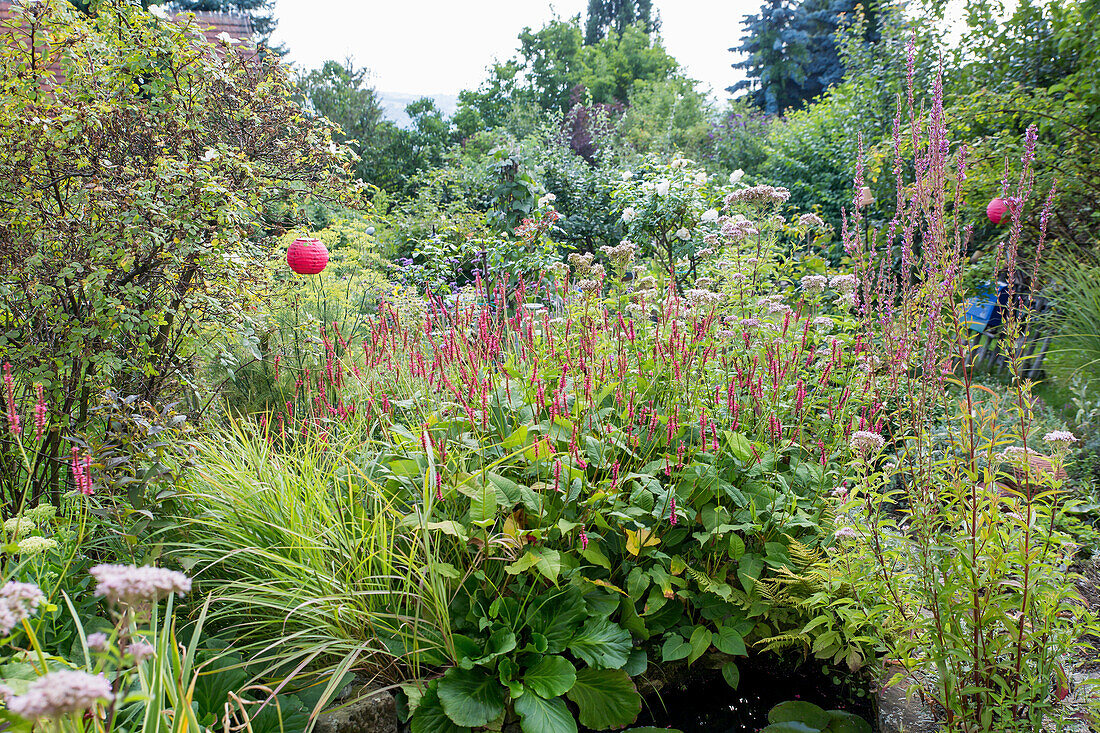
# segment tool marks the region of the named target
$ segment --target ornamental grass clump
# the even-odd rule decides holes
[[[971,344],[960,283],[972,227],[964,218],[959,184],[966,178],[966,146],[950,140],[942,103],[942,80],[937,79],[927,112],[914,102],[910,48],[908,99],[900,100],[894,126],[896,213],[883,229],[870,228],[859,205],[864,172],[858,167],[851,209],[846,214],[842,239],[855,268],[847,283],[833,282],[862,323],[868,368],[854,383],[865,384],[870,403],[881,405],[887,420],[878,434],[852,433],[852,471],[856,479],[846,504],[845,540],[831,554],[832,570],[854,591],[861,620],[877,630],[894,679],[910,674],[921,682],[949,731],[1039,731],[1061,719],[1068,660],[1080,637],[1096,627],[1075,591],[1069,571],[1076,547],[1058,528],[1066,493],[1062,466],[1075,436],[1055,432],[1045,436],[1052,471],[1018,470],[1042,443],[1032,410],[1031,383],[1022,376],[1027,365],[1014,347],[1031,316],[1031,293],[1020,290],[1012,276],[1000,341],[1005,345],[1013,407],[1007,412],[981,406],[971,364]],[[1004,179],[1003,191],[1013,196],[1009,237],[998,246],[996,271],[1014,273],[1029,269],[1033,288],[1037,288],[1038,260],[1025,263],[1019,255],[1024,208],[1041,206],[1040,226],[1033,249],[1041,257],[1054,191],[1034,204],[1032,163],[1038,135],[1034,124],[1026,132],[1018,177]],[[912,164],[901,157],[905,147],[915,152]],[[914,181],[905,182],[904,171],[914,170]],[[950,429],[935,431],[937,421]]]

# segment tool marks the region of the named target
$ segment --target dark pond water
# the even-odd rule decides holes
[[[688,733],[755,733],[767,725],[767,713],[776,703],[799,698],[827,709],[841,709],[860,715],[870,722],[875,721],[869,695],[858,696],[861,683],[849,676],[834,683],[832,675],[823,675],[821,666],[811,666],[793,670],[746,664],[741,666],[740,683],[737,690],[730,689],[718,672],[703,670],[669,684],[658,693],[647,696],[642,714],[635,726],[670,727]]]

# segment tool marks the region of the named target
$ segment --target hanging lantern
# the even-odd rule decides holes
[[[992,199],[988,205],[986,211],[988,219],[995,224],[1001,224],[1009,210],[1009,206],[1006,199],[997,197]]]
[[[875,202],[871,189],[865,186],[860,188],[856,203],[858,208],[863,208],[874,203]]]
[[[329,256],[328,250],[320,240],[315,238],[298,238],[288,248],[286,258],[288,265],[295,273],[308,275],[317,274],[324,270],[328,262]]]

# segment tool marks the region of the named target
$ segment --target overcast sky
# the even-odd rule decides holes
[[[584,13],[588,0],[557,0],[550,2],[535,0],[276,0],[276,12],[279,23],[274,39],[287,45],[291,61],[312,69],[327,59],[353,58],[357,65],[369,67],[377,90],[421,95],[454,94],[465,88],[476,88],[494,59],[505,60],[513,55],[518,45],[517,36],[524,26],[539,27],[556,14],[565,17]],[[729,65],[736,59],[727,49],[739,43],[743,15],[757,11],[762,0],[655,0],[662,22],[661,32],[667,49],[686,69],[688,74],[724,97],[724,88],[740,77]]]

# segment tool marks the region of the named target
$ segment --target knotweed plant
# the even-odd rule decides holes
[[[414,731],[519,721],[526,731],[568,730],[567,698],[590,729],[631,724],[641,704],[629,678],[643,673],[649,660],[692,664],[705,654],[717,656],[731,685],[737,683],[736,659],[755,644],[804,627],[802,612],[762,594],[758,583],[834,541],[830,519],[853,431],[882,431],[887,415],[868,383],[869,337],[853,331],[850,310],[857,279],[850,273],[803,272],[798,258],[777,255],[775,214],[786,192],[769,188],[734,196],[710,217],[712,253],[696,257],[679,282],[649,272],[638,248],[628,240],[594,255],[577,253],[529,281],[500,282],[480,299],[453,301],[428,292],[423,318],[410,319],[384,303],[359,344],[348,344],[334,327],[319,330],[311,370],[282,362],[282,394],[256,422],[202,457],[193,482],[194,514],[175,549],[215,593],[215,615],[257,643],[275,637],[267,652],[294,656],[312,674],[346,670],[424,682],[410,691]],[[812,631],[799,638],[806,651],[834,663],[868,658],[864,643],[832,631],[819,642]],[[732,261],[743,278],[724,282]]]
[[[834,558],[837,569],[860,593],[868,621],[884,630],[891,672],[916,676],[950,731],[1037,731],[1058,716],[1055,703],[1066,694],[1066,659],[1078,636],[1089,628],[1066,567],[1072,562],[1073,546],[1055,529],[1066,489],[1060,477],[1071,435],[1034,433],[1030,382],[1022,377],[1027,365],[1014,347],[1031,316],[1030,294],[1012,287],[1000,340],[1005,351],[1015,408],[1008,415],[979,409],[970,357],[971,345],[959,285],[972,228],[962,219],[959,185],[966,175],[966,148],[949,140],[942,102],[942,80],[937,80],[928,112],[914,105],[911,55],[909,96],[900,106],[893,126],[898,209],[886,229],[869,232],[855,198],[843,232],[845,247],[856,264],[850,305],[860,314],[868,346],[866,369],[858,378],[878,404],[891,405],[888,423],[850,436],[850,469],[858,479],[846,505],[849,521]],[[1018,176],[1005,175],[1004,194],[1010,202],[1011,233],[998,252],[998,270],[1012,274],[1037,265],[1019,259],[1024,207],[1043,206],[1042,223],[1033,249],[1041,254],[1054,191],[1041,204],[1032,203],[1032,164],[1037,135],[1034,125],[1028,129]],[[932,422],[944,418],[953,426],[948,439],[936,439]],[[900,273],[890,268],[890,252],[900,253]],[[916,152],[913,162],[903,161],[901,151],[907,146]],[[915,178],[906,184],[902,174],[911,167]],[[863,185],[861,168],[854,183],[857,193]]]

